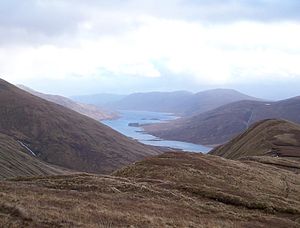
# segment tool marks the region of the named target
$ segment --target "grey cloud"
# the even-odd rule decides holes
[[[140,25],[137,19],[141,16],[152,16],[161,18],[176,19],[199,21],[202,23],[227,23],[242,20],[253,20],[267,22],[287,20],[300,20],[300,0],[194,0],[100,0],[6,0],[0,0],[0,42],[4,45],[5,43],[26,42],[36,44],[46,42],[57,42],[61,36],[64,39],[71,39],[77,36],[84,35],[93,37],[105,34],[113,34],[125,31]],[[86,21],[91,21],[95,28],[86,34],[81,34],[79,23]]]

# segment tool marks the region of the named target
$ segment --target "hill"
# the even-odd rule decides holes
[[[211,145],[222,144],[248,129],[250,125],[261,120],[273,118],[278,119],[285,119],[293,122],[300,123],[300,97],[295,97],[290,99],[274,102],[252,101],[240,101],[228,104],[207,112],[187,118],[179,119],[171,122],[158,125],[146,126],[144,127],[147,132],[164,139],[178,140],[207,145]]]
[[[230,141],[224,145],[218,147],[211,151],[210,154],[216,155],[231,159],[238,159],[243,157],[252,156],[268,156],[283,157],[295,159],[300,159],[300,125],[290,122],[282,120],[264,120],[253,125],[245,132]]]
[[[300,181],[299,174],[270,165],[248,160],[242,161],[228,160],[215,156],[187,153],[167,153],[156,157],[150,158],[119,170],[112,175],[76,175],[28,178],[22,178],[0,181],[0,226],[27,227],[77,227],[81,226],[88,227],[283,227],[299,227],[300,221]]]
[[[31,154],[17,141],[10,137],[0,133],[0,179],[7,178],[17,177],[22,176],[38,176],[51,175],[66,174],[71,172],[64,169],[47,164],[37,158]]]
[[[32,95],[0,79],[0,101],[1,105],[0,112],[0,132],[22,142],[35,153],[38,158],[48,163],[75,170],[80,171],[99,173],[107,173],[130,163],[148,156],[160,153],[158,150],[145,146],[122,135],[97,121],[62,106],[53,103]]]
[[[129,95],[122,99],[118,101],[108,104],[108,107],[120,110],[131,110],[148,111],[161,112],[174,113],[181,116],[189,116],[207,111],[213,109],[222,105],[230,103],[235,101],[246,100],[257,100],[257,98],[251,97],[234,90],[228,89],[215,89],[201,92],[194,94],[186,91],[164,92],[136,93]]]
[[[178,104],[183,104],[187,100],[191,99],[193,94],[186,91],[177,91],[173,92],[157,92],[141,93],[137,93],[131,94],[116,102],[112,102],[107,106],[119,110],[133,110],[144,111],[163,112],[178,113],[179,109]]]
[[[68,98],[62,96],[46,94],[35,91],[23,85],[17,85],[19,88],[34,95],[46,100],[63,106],[79,113],[85,115],[98,121],[101,120],[112,119],[117,117],[117,113],[110,112],[93,105],[90,105],[76,102]]]

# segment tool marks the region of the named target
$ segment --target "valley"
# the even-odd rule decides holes
[[[267,117],[273,113],[279,114],[286,110],[285,116],[294,116],[297,121],[297,98],[279,102],[249,101],[234,102],[207,112],[189,117],[180,117],[170,113],[130,110],[118,110],[118,118],[100,121],[79,113],[68,106],[63,106],[41,98],[20,89],[7,82],[2,80],[0,84],[1,119],[0,124],[0,227],[7,227],[196,227],[300,227],[300,163],[299,142],[300,128],[298,124],[290,121],[275,119],[266,119],[256,122],[260,112]],[[180,141],[164,140],[143,131],[162,126],[181,126],[185,119],[197,119],[198,115],[209,116],[207,122],[211,117],[213,125],[197,125],[192,121],[193,127],[181,133],[188,137],[200,135],[192,130],[200,130],[208,138],[213,137],[216,124],[226,139],[223,144],[213,149],[202,145]],[[230,139],[222,126],[228,126],[232,130],[232,121],[216,121],[217,115],[212,114],[217,112],[228,117],[232,116],[232,110],[244,117],[242,134],[232,134]],[[245,106],[251,106],[251,113]],[[225,107],[237,107],[231,110]]]
[[[143,126],[147,126],[148,124],[168,122],[177,118],[177,117],[171,114],[167,113],[156,112],[138,111],[118,111],[120,117],[116,119],[103,121],[101,122],[119,132],[144,144],[149,145],[160,147],[169,148],[170,150],[174,149],[193,152],[201,152],[206,153],[211,150],[211,148],[196,144],[179,141],[164,140],[151,135],[143,131]]]
[[[78,1],[64,0],[0,0],[0,228],[300,228],[300,19],[299,15],[300,1],[292,0],[224,0],[169,0],[165,1],[147,0]]]

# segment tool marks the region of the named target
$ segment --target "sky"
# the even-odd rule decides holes
[[[217,88],[232,88],[256,96],[271,99],[282,99],[300,94],[300,0],[139,0],[0,0],[0,77],[14,84],[22,84],[43,92],[68,96],[81,94],[110,93],[126,94],[134,92],[185,90],[196,91]]]

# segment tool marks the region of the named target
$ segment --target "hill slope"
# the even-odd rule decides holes
[[[44,94],[33,90],[25,86],[21,85],[17,85],[19,88],[24,90],[34,95],[46,100],[63,106],[79,113],[85,115],[98,121],[108,119],[112,119],[117,117],[116,113],[109,112],[102,109],[96,106],[85,104],[79,103],[65,97],[56,95]]]
[[[295,158],[300,160],[300,125],[282,120],[264,120],[253,125],[245,132],[224,145],[218,147],[211,151],[210,154],[216,155],[231,159],[237,159],[242,157],[251,156],[273,156]]]
[[[249,126],[254,123],[261,120],[273,118],[280,119],[284,119],[298,123],[300,123],[300,97],[291,98],[291,99],[275,102],[249,101],[240,101],[225,105],[213,110],[188,118],[184,118],[164,124],[149,126],[145,126],[145,130],[156,136],[166,139],[186,141],[196,143],[207,145],[222,144],[248,129]]]
[[[160,153],[158,151],[143,145],[124,136],[96,121],[64,107],[47,101],[32,95],[2,80],[0,82],[0,101],[1,105],[0,112],[0,132],[21,141],[25,144],[41,159],[49,163],[75,170],[89,172],[106,173],[145,157]]]
[[[87,227],[226,227],[299,227],[300,217],[300,181],[299,174],[272,166],[253,161],[237,161],[224,159],[216,156],[186,153],[167,153],[135,164],[118,171],[111,176],[95,175],[82,175],[60,176],[41,178],[21,178],[14,180],[0,181],[0,226],[29,227],[76,227],[80,226]]]
[[[149,111],[160,112],[165,112],[174,113],[178,115],[186,116],[190,116],[193,114],[201,113],[215,108],[220,106],[226,104],[236,101],[245,100],[257,100],[257,99],[241,93],[237,91],[229,89],[215,89],[201,92],[194,94],[186,91],[164,92],[138,93],[132,94],[127,96],[121,100],[111,103],[109,107],[116,108],[114,109]]]
[[[22,147],[20,143],[8,136],[4,135],[0,133],[0,179],[7,178],[17,177],[21,176],[54,175],[71,173],[58,167],[52,166],[41,161],[35,157],[31,155]]]

